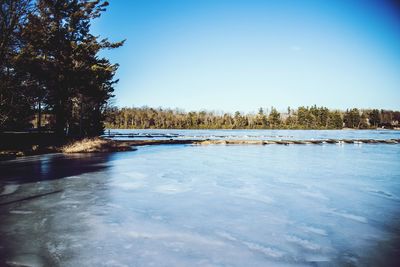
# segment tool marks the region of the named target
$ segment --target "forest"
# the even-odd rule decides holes
[[[399,127],[400,115],[399,111],[371,109],[360,109],[354,108],[343,111],[337,110],[330,110],[325,107],[319,107],[315,106],[307,107],[302,106],[295,109],[288,107],[285,112],[280,112],[275,108],[266,109],[260,108],[257,113],[251,113],[245,114],[237,111],[233,114],[220,112],[204,111],[195,111],[187,112],[177,109],[168,109],[143,107],[137,108],[120,108],[115,107],[106,109],[105,120],[105,124],[106,128],[135,129],[148,128],[171,129],[340,129],[347,128],[362,129],[387,128],[391,129]]]
[[[91,20],[98,18],[106,9],[108,3],[98,0],[2,0],[0,8],[0,131],[18,131],[32,128],[32,119],[37,118],[36,125],[39,130],[45,125],[41,120],[44,114],[52,118],[51,129],[59,136],[94,136],[99,134],[103,131],[104,111],[117,82],[114,77],[119,64],[114,64],[99,54],[103,49],[113,49],[123,45],[123,41],[117,42],[111,42],[107,39],[96,36],[91,33]]]

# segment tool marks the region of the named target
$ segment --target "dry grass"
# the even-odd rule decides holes
[[[63,147],[62,147],[61,151],[64,153],[80,153],[101,152],[109,152],[124,151],[128,151],[135,150],[135,148],[126,145],[118,142],[96,137],[98,138],[86,138],[82,140],[74,142]]]

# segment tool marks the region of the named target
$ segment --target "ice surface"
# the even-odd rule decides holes
[[[400,246],[400,145],[351,145],[335,146],[327,144],[318,146],[197,146],[185,145],[142,147],[138,151],[108,154],[62,155],[58,154],[22,158],[15,161],[0,162],[0,191],[8,193],[0,195],[0,265],[60,266],[399,266],[398,253]]]
[[[319,130],[239,130],[235,129],[219,130],[192,130],[170,129],[111,129],[106,131],[107,135],[109,133],[114,136],[112,138],[121,140],[126,139],[130,140],[135,139],[158,139],[226,139],[273,140],[302,140],[325,139],[400,139],[400,131],[383,129],[379,130]]]

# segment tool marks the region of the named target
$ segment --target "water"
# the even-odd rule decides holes
[[[400,144],[355,144],[333,145],[299,145],[234,146],[214,145],[207,146],[173,145],[140,147],[137,151],[106,154],[61,155],[57,154],[28,157],[0,163],[0,264],[36,266],[399,266],[400,234]]]
[[[122,140],[127,139],[127,140],[136,139],[146,139],[150,138],[155,139],[168,139],[172,138],[179,139],[239,139],[262,140],[300,140],[323,139],[400,139],[400,131],[396,130],[189,130],[167,129],[107,129],[106,134],[115,134],[114,139]],[[120,134],[125,136],[117,136]]]

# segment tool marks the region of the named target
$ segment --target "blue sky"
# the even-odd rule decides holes
[[[102,53],[113,62],[121,64],[117,76],[120,80],[115,91],[117,106],[179,107],[188,110],[256,111],[259,107],[273,106],[283,110],[288,106],[295,107],[314,104],[341,109],[349,107],[400,109],[400,12],[391,2],[379,1],[315,1],[201,0],[170,1],[166,0],[111,0],[107,11],[93,23],[93,33],[116,40],[128,39],[122,48]]]

